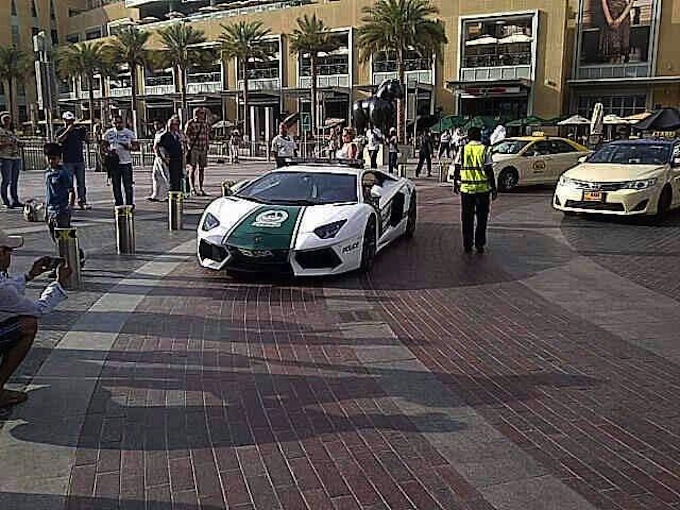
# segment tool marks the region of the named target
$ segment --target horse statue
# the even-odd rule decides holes
[[[404,88],[400,81],[396,79],[389,79],[382,82],[374,95],[367,99],[355,101],[353,105],[353,122],[357,132],[362,134],[369,125],[379,128],[383,133],[387,133],[390,127],[394,125],[396,116],[395,100],[405,98]]]

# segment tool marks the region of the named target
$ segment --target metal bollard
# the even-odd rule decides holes
[[[397,173],[398,177],[406,177],[406,165],[404,164],[399,164],[398,167],[398,171]]]
[[[222,191],[222,196],[224,197],[229,196],[233,194],[233,192],[230,188],[236,183],[233,181],[223,181],[221,185]]]
[[[55,235],[57,242],[58,256],[66,260],[66,264],[71,270],[71,274],[66,283],[65,288],[71,290],[79,289],[82,285],[80,259],[80,251],[76,227],[70,227],[68,228],[55,228]]]
[[[132,205],[115,206],[116,237],[117,247],[117,252],[120,254],[135,254],[135,239],[134,216],[134,209]]]
[[[169,231],[182,230],[183,226],[183,192],[172,191],[168,193],[169,221]]]

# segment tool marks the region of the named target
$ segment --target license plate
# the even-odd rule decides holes
[[[588,201],[599,202],[604,201],[604,195],[602,191],[584,191],[583,194],[583,201]]]

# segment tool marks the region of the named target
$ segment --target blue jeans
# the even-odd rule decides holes
[[[73,162],[71,163],[64,163],[63,165],[70,173],[76,184],[77,182],[77,198],[78,204],[86,204],[85,166],[84,162]]]
[[[18,182],[21,165],[21,159],[12,159],[0,158],[0,167],[2,179],[0,185],[0,195],[4,204],[7,206],[17,206],[20,202],[18,196]],[[8,197],[8,187],[11,198],[11,203]]]

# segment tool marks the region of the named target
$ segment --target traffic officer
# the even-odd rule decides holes
[[[495,200],[497,196],[496,183],[492,166],[493,162],[489,148],[481,142],[481,129],[472,126],[468,132],[469,142],[457,153],[454,163],[454,193],[461,195],[461,214],[464,252],[471,253],[473,244],[479,253],[483,253],[486,242],[486,231],[491,199]]]

